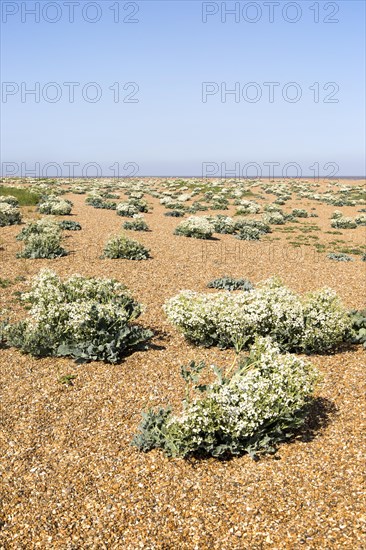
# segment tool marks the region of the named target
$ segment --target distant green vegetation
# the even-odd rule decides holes
[[[34,206],[38,204],[40,197],[39,195],[26,189],[24,189],[0,185],[0,195],[7,196],[13,196],[17,198],[20,206]]]

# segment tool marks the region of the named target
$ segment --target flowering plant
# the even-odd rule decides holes
[[[6,203],[14,207],[18,207],[19,205],[19,200],[15,197],[11,195],[1,195],[0,198],[0,203]]]
[[[63,256],[67,254],[66,250],[61,246],[62,236],[61,229],[59,223],[52,219],[43,218],[40,220],[32,221],[27,224],[17,236],[17,240],[21,240],[25,242],[25,246],[22,252],[18,253],[18,257],[36,259],[54,259]]]
[[[166,302],[164,309],[169,319],[189,340],[205,346],[218,345],[222,347],[234,346],[238,352],[253,341],[256,336],[265,336],[269,335],[285,349],[293,351],[308,351],[314,352],[328,350],[340,343],[345,338],[349,325],[349,318],[337,295],[330,289],[323,289],[300,298],[276,279],[269,279],[250,292],[204,294],[185,290]]]
[[[19,208],[10,204],[6,202],[0,202],[0,227],[11,225],[20,224],[21,222],[21,214]]]
[[[116,235],[118,236],[111,237],[106,244],[104,250],[104,258],[117,259],[145,260],[150,257],[149,251],[144,245],[133,239],[131,239],[124,235]]]
[[[259,204],[254,201],[242,200],[241,200],[239,204],[239,206],[236,213],[239,215],[251,214],[255,214],[259,212],[261,208]]]
[[[272,212],[266,212],[263,216],[263,220],[265,223],[277,225],[282,225],[286,222],[285,218],[281,212],[274,211]]]
[[[203,239],[209,239],[214,231],[214,227],[213,223],[209,221],[206,217],[191,216],[180,223],[176,228],[174,234],[179,235],[196,238]]]
[[[47,198],[47,199],[40,203],[38,207],[38,211],[43,214],[50,215],[69,215],[72,209],[72,205],[71,201],[65,199],[61,199],[52,196]]]
[[[139,430],[132,443],[145,452],[155,448],[162,448],[168,456],[186,456],[194,454],[217,457],[225,455],[235,455],[247,452],[253,456],[260,452],[273,452],[280,441],[286,438],[304,423],[307,405],[319,378],[318,372],[311,364],[290,354],[281,354],[279,348],[268,338],[257,338],[254,343],[246,360],[240,362],[235,372],[230,376],[215,367],[216,380],[211,384],[205,385],[195,384],[199,379],[199,374],[205,367],[204,363],[191,362],[188,368],[182,366],[182,374],[187,384],[186,398],[183,402],[183,411],[181,415],[174,415],[170,408],[155,412],[151,410],[144,414]],[[190,385],[202,395],[191,399],[189,389]]]
[[[137,217],[131,221],[125,221],[123,225],[123,229],[129,230],[140,231],[149,231],[149,228],[146,222],[143,218]]]
[[[7,337],[8,343],[36,356],[71,356],[82,362],[89,360],[102,360],[114,363],[118,361],[125,350],[151,338],[152,333],[130,323],[139,317],[142,308],[132,297],[124,285],[114,280],[86,278],[79,275],[75,275],[63,282],[54,271],[44,269],[35,277],[31,290],[20,297],[23,302],[30,304],[29,317],[7,329]]]
[[[335,228],[344,229],[349,228],[347,229],[352,229],[357,228],[357,224],[355,220],[353,218],[349,217],[341,216],[342,217],[333,218],[331,222],[331,227]]]
[[[132,217],[139,212],[138,208],[134,205],[128,202],[122,202],[117,204],[116,210],[118,215],[126,217]]]

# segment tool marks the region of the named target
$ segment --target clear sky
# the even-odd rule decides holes
[[[57,164],[65,175],[95,175],[100,165],[99,175],[240,175],[268,175],[271,168],[276,175],[301,175],[365,175],[365,5],[364,1],[232,2],[203,2],[196,0],[178,0],[125,2],[121,1],[2,1],[2,41],[1,158],[3,175],[57,175]]]

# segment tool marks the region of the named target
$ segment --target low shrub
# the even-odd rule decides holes
[[[138,215],[139,211],[135,204],[134,205],[128,202],[117,203],[116,209],[117,215],[125,217],[134,217],[137,213]]]
[[[337,210],[335,210],[331,215],[331,219],[338,219],[343,218],[343,215],[341,211]]]
[[[223,199],[224,200],[219,200],[213,201],[210,205],[210,209],[215,210],[228,210],[228,206],[229,202],[227,200]]]
[[[61,245],[62,238],[60,233],[41,233],[39,234],[33,234],[25,239],[25,246],[22,252],[18,253],[17,257],[21,258],[36,259],[55,259],[67,255],[67,252]]]
[[[43,214],[50,215],[69,215],[72,210],[72,202],[66,199],[61,199],[54,197],[48,197],[47,199],[41,202],[38,206],[38,211]]]
[[[351,310],[349,313],[351,324],[349,339],[352,343],[358,344],[362,344],[365,349],[366,347],[366,309],[362,310]]]
[[[144,220],[140,218],[137,218],[132,221],[128,221],[124,222],[123,227],[123,229],[127,230],[140,231],[149,231],[149,228],[145,220]]]
[[[222,215],[218,215],[215,217],[209,218],[209,221],[213,224],[214,232],[221,234],[233,234],[235,231],[235,223],[233,219],[231,217]]]
[[[284,215],[279,212],[266,212],[263,216],[263,221],[268,224],[278,225],[282,225],[286,223],[286,219],[285,219]]]
[[[257,338],[254,343],[246,360],[240,362],[233,374],[224,374],[221,369],[213,367],[216,378],[213,383],[204,385],[198,383],[200,374],[206,365],[192,361],[188,367],[182,367],[182,375],[186,383],[186,398],[183,402],[183,413],[174,415],[170,407],[155,412],[151,409],[145,414],[132,443],[140,450],[146,452],[159,447],[169,456],[187,457],[191,455],[221,457],[248,453],[254,458],[259,454],[274,452],[281,441],[286,440],[305,422],[309,402],[320,377],[318,371],[308,362],[289,354],[281,354],[279,348],[268,338]],[[191,391],[195,391],[195,397],[191,398]]]
[[[136,208],[137,212],[143,213],[147,213],[148,211],[148,204],[145,200],[134,198],[130,198],[128,202],[128,203]]]
[[[250,292],[206,294],[189,291],[183,291],[166,302],[164,309],[170,322],[180,330],[186,338],[195,343],[206,346],[217,345],[221,347],[234,347],[238,352],[253,342],[256,336],[271,336],[285,351],[322,352],[332,349],[343,341],[349,327],[349,319],[346,311],[334,291],[326,288],[300,297],[275,279],[269,279]]]
[[[144,260],[148,259],[150,257],[149,250],[143,245],[137,241],[131,239],[124,235],[119,235],[111,238],[106,244],[104,250],[104,258],[117,259]]]
[[[194,202],[191,206],[186,209],[186,212],[189,213],[195,214],[198,211],[205,211],[209,210],[209,207],[206,205],[201,204],[203,203],[198,202]]]
[[[32,221],[27,224],[16,237],[18,241],[24,241],[25,246],[22,252],[18,253],[18,257],[32,259],[55,259],[67,255],[67,251],[61,246],[62,237],[60,225],[56,220],[44,218],[43,219]]]
[[[253,201],[241,200],[238,208],[236,212],[237,215],[255,214],[259,212],[261,208],[260,209],[260,205]]]
[[[118,362],[125,351],[147,341],[152,336],[151,332],[131,323],[137,319],[141,312],[141,306],[134,300],[124,285],[113,280],[88,278],[76,275],[63,282],[54,271],[43,269],[35,279],[30,292],[21,295],[21,300],[30,306],[29,315],[26,319],[8,327],[5,332],[7,343],[37,357],[48,356],[70,356],[81,362],[92,360],[101,360],[113,363]]]
[[[88,196],[85,202],[89,205],[92,206],[97,209],[103,209],[116,210],[117,207],[117,203],[112,201],[105,200],[103,197],[94,195],[94,196]]]
[[[168,217],[184,217],[185,213],[184,211],[180,210],[170,210],[172,211],[165,212],[164,215]]]
[[[12,285],[12,284],[11,280],[2,278],[0,276],[0,288],[6,288]]]
[[[246,240],[251,241],[259,240],[262,233],[261,234],[260,230],[254,227],[247,226],[243,226],[238,232],[235,236],[235,238],[242,240]]]
[[[16,237],[17,241],[23,241],[28,239],[32,235],[37,235],[47,233],[60,233],[60,224],[56,220],[47,218],[41,218],[41,219],[28,222],[22,229]]]
[[[171,202],[164,203],[166,209],[174,210],[178,210],[184,212],[188,212],[188,208],[186,208],[183,204],[178,202],[174,202],[170,201]]]
[[[295,218],[307,218],[308,216],[308,212],[304,209],[293,209],[291,215]]]
[[[329,253],[327,256],[328,258],[332,260],[344,262],[348,262],[353,261],[353,258],[348,255],[344,253],[337,252],[335,253]]]
[[[283,214],[283,212],[279,205],[278,207],[277,204],[279,203],[273,204],[275,203],[269,203],[271,204],[266,204],[264,207],[264,211],[266,212],[270,212],[270,213],[274,212],[278,212],[282,214]]]
[[[343,217],[333,218],[331,222],[331,227],[335,228],[344,229],[352,229],[357,228],[357,223],[351,217],[347,217],[341,216]]]
[[[264,234],[272,232],[271,231],[270,225],[260,220],[252,219],[237,219],[234,223],[235,231],[236,231],[240,232],[243,228],[249,227],[253,228],[258,229],[261,234]]]
[[[6,346],[7,340],[7,332],[9,328],[9,324],[7,318],[5,317],[6,311],[0,309],[0,349]]]
[[[58,223],[61,230],[74,231],[78,231],[82,229],[81,224],[78,222],[76,221],[64,220]]]
[[[355,219],[355,223],[358,225],[365,226],[366,224],[366,215],[360,215],[362,216],[357,216]]]
[[[19,207],[19,202],[17,198],[11,195],[0,195],[0,203],[6,203],[13,207]]]
[[[20,224],[22,220],[20,209],[5,202],[0,202],[0,227]]]
[[[183,221],[175,228],[174,234],[183,236],[196,238],[201,239],[210,239],[214,230],[213,224],[205,217],[198,217],[192,216]]]
[[[229,277],[221,277],[223,278],[218,278],[211,281],[207,284],[207,288],[225,289],[223,290],[233,291],[237,290],[250,291],[253,289],[253,285],[249,280],[245,279],[237,279]]]

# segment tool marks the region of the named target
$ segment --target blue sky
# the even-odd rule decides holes
[[[126,2],[120,1],[74,2],[74,20],[70,21],[70,4],[66,2],[8,2],[2,0],[2,87],[1,158],[3,175],[56,175],[57,164],[65,175],[116,175],[231,175],[269,175],[269,163],[275,163],[275,175],[301,175],[365,175],[365,5],[363,1],[317,2],[272,2],[273,22],[266,2],[203,2],[195,0]],[[74,83],[74,103],[70,102],[68,81]],[[224,11],[234,9],[236,3],[240,11],[230,15]],[[39,23],[30,12],[39,9]],[[225,94],[225,90],[236,90],[236,94]],[[271,85],[274,92],[271,102],[269,95]],[[25,92],[37,89],[34,95]]]

